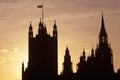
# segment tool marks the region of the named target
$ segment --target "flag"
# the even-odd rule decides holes
[[[37,8],[43,8],[43,5],[38,5]]]

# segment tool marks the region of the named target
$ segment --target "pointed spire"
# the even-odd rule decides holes
[[[24,62],[22,62],[22,71],[24,71]]]
[[[67,45],[66,49],[65,53],[67,54],[64,55],[69,55],[69,50]]]
[[[83,47],[83,57],[85,54],[85,49]]]
[[[73,74],[72,67],[71,56],[70,56],[68,47],[66,47],[65,56],[64,57],[63,70],[63,75],[66,75],[71,76]]]
[[[32,22],[30,20],[29,32],[29,38],[32,38],[33,37],[33,33]]]
[[[30,20],[30,23],[29,30],[32,31],[32,22]]]
[[[24,62],[22,62],[22,67],[24,67]]]
[[[53,28],[56,30],[57,29],[56,20],[54,20],[54,24]]]
[[[101,27],[104,28],[105,28],[104,19],[103,13],[102,11],[102,16]]]
[[[107,36],[106,29],[105,28],[104,17],[102,12],[102,16],[101,27],[100,36]]]
[[[85,49],[83,47],[83,58],[85,61],[86,58]]]
[[[91,54],[92,53],[94,53],[94,50],[92,46]]]
[[[64,59],[66,61],[70,61],[71,63],[71,56],[70,56],[68,47],[66,47]]]
[[[57,29],[56,20],[54,20],[53,31],[53,36],[57,38]]]
[[[93,46],[91,52],[91,57],[94,57],[94,51]]]
[[[40,17],[39,27],[42,27],[42,24],[41,19]]]
[[[100,33],[99,36],[99,43],[102,43],[107,42],[107,33],[106,32],[104,20],[103,13],[102,14],[101,27]]]

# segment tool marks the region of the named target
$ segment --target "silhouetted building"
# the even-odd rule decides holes
[[[77,75],[79,79],[84,79],[86,75],[86,72],[85,72],[87,68],[86,59],[85,50],[83,50],[83,53],[80,58],[80,61],[77,65],[77,74],[79,75]]]
[[[63,67],[63,72],[61,76],[63,77],[61,77],[62,79],[63,80],[73,80],[73,69],[72,65],[71,58],[68,47],[67,46],[65,53]]]
[[[95,49],[94,51],[92,47],[91,54],[91,55],[87,57],[86,58],[86,54],[84,49],[83,52],[81,56],[80,55],[80,60],[78,64],[77,65],[77,72],[72,75],[74,77],[70,79],[78,80],[119,80],[120,78],[120,71],[119,69],[117,73],[114,72],[113,65],[113,56],[111,47],[109,43],[108,42],[108,37],[105,27],[104,18],[102,13],[101,27],[99,35],[99,44],[97,46],[96,51]],[[61,76],[65,76],[65,74],[61,74],[60,76],[63,77]],[[61,79],[61,80],[65,80],[65,79]],[[70,80],[68,79],[66,79],[66,80]],[[70,64],[69,67],[71,66]],[[64,69],[63,70],[64,72]]]
[[[110,80],[112,77],[114,73],[113,66],[113,57],[112,50],[109,44],[108,43],[108,36],[106,32],[104,21],[103,15],[102,14],[102,19],[101,28],[99,36],[99,45],[96,50],[95,55],[95,63],[96,67],[95,65],[96,69],[96,75],[100,77],[101,78],[102,76],[102,79],[106,78]],[[99,75],[100,74],[102,75]]]
[[[24,65],[24,63],[22,63],[22,80],[41,80],[39,79],[48,80],[120,80],[120,68],[117,73],[114,72],[113,63],[113,55],[111,47],[109,43],[108,42],[108,36],[105,27],[104,18],[102,13],[101,27],[99,35],[99,44],[97,44],[97,48],[95,50],[92,48],[90,56],[86,57],[86,53],[84,48],[83,51],[83,52],[81,56],[80,55],[80,60],[78,64],[77,65],[77,72],[75,73],[73,73],[71,58],[68,47],[66,48],[63,65],[63,70],[61,74],[59,76],[58,73],[58,53],[57,36],[58,38],[57,27],[56,22],[54,22],[53,31],[53,36],[50,36],[47,32],[46,26],[40,21],[39,26],[38,33],[34,38],[33,35],[33,30],[32,25],[30,22],[28,38],[29,40],[29,49],[28,66],[25,70]]]
[[[58,75],[58,54],[57,45],[58,47],[57,42],[57,27],[56,22],[54,22],[53,31],[53,36],[50,36],[47,32],[46,26],[41,22],[41,19],[40,21],[38,30],[38,34],[34,37],[33,36],[33,30],[32,25],[30,22],[28,37],[29,41],[28,39],[29,45],[28,44],[29,53],[28,62],[28,66],[24,71],[24,62],[22,65],[22,80],[41,80],[39,79],[48,80],[56,80]]]

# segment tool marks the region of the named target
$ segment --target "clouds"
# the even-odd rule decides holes
[[[18,76],[20,73],[19,69],[21,66],[20,67],[21,63],[21,57],[17,57],[20,56],[18,49],[19,48],[0,48],[0,79],[5,80],[9,80],[7,79],[12,80],[15,78],[18,78]],[[14,74],[17,73],[19,74]]]
[[[8,62],[15,61],[17,61],[17,57],[13,57],[16,55],[16,52],[18,56],[18,48],[14,48],[10,50],[11,49],[4,48],[2,49],[0,49],[0,64],[4,64]]]

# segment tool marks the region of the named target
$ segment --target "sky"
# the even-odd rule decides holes
[[[111,47],[113,51],[113,61],[115,73],[120,67],[120,59],[119,61],[120,55],[119,49],[120,47],[120,36],[119,38],[120,30],[120,0],[0,0],[0,80],[21,80],[21,68],[22,62],[24,62],[26,67],[27,67],[28,47],[28,30],[30,23],[31,20],[34,32],[34,37],[38,32],[38,25],[40,20],[41,14],[41,10],[42,9],[35,7],[43,2],[44,2],[44,15],[45,21],[47,28],[48,33],[52,35],[54,21],[55,19],[58,27],[58,63],[59,69],[58,67],[59,75],[62,71],[63,61],[66,47],[68,46],[73,64],[73,71],[76,72],[76,65],[79,61],[79,59],[82,53],[84,48],[86,52],[86,55],[89,56],[92,48],[92,46],[95,51],[97,45],[99,41],[98,36],[100,31],[101,23],[101,19],[102,13],[103,11],[106,30],[108,34],[108,40],[110,45],[111,43]]]

